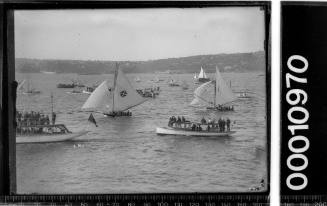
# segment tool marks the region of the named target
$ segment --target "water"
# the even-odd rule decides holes
[[[136,88],[150,87],[154,85],[160,86],[162,91],[156,99],[152,99],[132,109],[133,117],[107,118],[100,114],[94,114],[98,127],[87,121],[89,113],[78,112],[89,95],[84,94],[68,94],[73,89],[57,89],[56,84],[64,82],[70,83],[70,79],[79,79],[89,85],[108,79],[112,82],[112,75],[44,74],[16,74],[16,79],[20,81],[27,78],[31,80],[32,86],[41,91],[40,95],[29,96],[20,94],[17,100],[17,108],[21,110],[51,112],[51,91],[54,96],[54,108],[57,113],[57,122],[65,124],[70,130],[75,131],[86,129],[90,131],[87,135],[78,138],[72,142],[37,144],[17,144],[17,193],[110,193],[175,192],[248,192],[249,187],[258,186],[261,178],[267,179],[267,168],[265,86],[265,76],[260,73],[221,73],[227,83],[231,80],[233,90],[237,91],[247,89],[253,92],[253,98],[240,100],[235,103],[235,112],[225,112],[207,111],[203,108],[196,108],[189,105],[193,98],[193,90],[200,85],[193,84],[193,74],[173,74],[174,79],[181,83],[185,80],[189,85],[189,90],[184,90],[180,87],[169,87],[168,82],[173,75],[167,74],[127,74],[128,78]],[[154,129],[158,126],[167,126],[168,118],[173,115],[184,115],[187,119],[199,121],[203,116],[212,118],[227,117],[234,121],[233,130],[237,131],[232,137],[208,138],[173,136],[157,136]],[[150,81],[156,77],[165,80],[156,84]],[[142,80],[138,84],[134,80],[137,75]]]

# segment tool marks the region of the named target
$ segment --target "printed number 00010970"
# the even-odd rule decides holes
[[[307,122],[309,118],[309,112],[304,106],[308,99],[307,93],[303,89],[291,88],[294,87],[295,83],[306,84],[307,82],[307,78],[297,77],[290,73],[286,73],[286,86],[288,90],[286,97],[287,103],[291,106],[287,113],[288,123],[288,129],[291,133],[292,137],[288,140],[288,149],[293,153],[287,159],[287,167],[293,172],[286,178],[286,183],[288,187],[293,190],[301,190],[305,188],[308,184],[308,180],[305,174],[303,174],[303,170],[307,168],[308,164],[308,159],[303,153],[309,149],[309,141],[307,137],[300,135],[295,131],[300,130],[306,130],[309,128]],[[288,69],[292,72],[297,74],[301,74],[305,72],[308,68],[308,61],[302,56],[298,55],[294,55],[288,58],[287,65]],[[303,63],[303,66],[299,67],[295,67],[292,63],[295,61],[299,61]],[[293,142],[303,142],[304,145],[300,147],[295,147]],[[300,160],[303,164],[296,164],[298,165],[291,164],[296,160]],[[295,179],[302,180],[300,184],[294,184]],[[294,82],[291,85],[291,80]]]

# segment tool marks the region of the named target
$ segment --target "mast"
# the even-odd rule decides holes
[[[216,108],[216,99],[217,93],[216,95],[217,91],[217,78],[215,82],[214,93],[214,105]]]
[[[30,86],[30,79],[28,79],[27,86],[27,92],[31,91]]]
[[[51,113],[53,116],[53,93],[51,91]]]
[[[117,82],[117,78],[119,66],[119,65],[116,61],[116,67],[114,75],[114,81],[113,90],[112,95],[113,93],[112,98],[112,112],[114,112],[114,104],[115,100],[114,99],[116,87]]]

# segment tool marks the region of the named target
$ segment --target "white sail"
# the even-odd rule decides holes
[[[22,88],[26,81],[25,79],[20,83],[19,84],[17,87],[17,91],[18,91]]]
[[[200,74],[199,72],[198,78],[207,78],[207,76],[202,67],[201,66]]]
[[[140,82],[142,80],[138,77],[136,77],[135,80],[136,82]]]
[[[197,79],[197,75],[195,73],[194,75],[194,79]]]
[[[107,104],[110,104],[111,94],[107,85],[107,81],[104,81],[92,92],[90,96],[87,100],[82,107],[82,109],[93,109],[102,107]]]
[[[231,89],[226,83],[222,77],[220,73],[218,68],[216,66],[216,92],[215,104],[218,105],[222,105],[236,100],[237,98],[234,94]]]
[[[122,70],[118,69],[115,81],[113,98],[114,98],[112,107],[112,111],[123,111],[140,104],[146,101],[147,99],[139,95],[133,87],[125,75],[122,71]]]
[[[210,82],[207,82],[198,87],[194,92],[194,97],[195,97],[191,103],[191,105],[198,105],[203,104],[207,105],[209,104],[213,104],[213,92],[212,92],[214,87],[213,86],[212,81],[208,81]]]

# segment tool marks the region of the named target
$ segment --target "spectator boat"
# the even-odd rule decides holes
[[[186,123],[181,123],[179,127],[175,126],[159,127],[156,128],[156,133],[159,135],[176,135],[189,136],[208,137],[227,137],[236,132],[234,131],[221,131],[216,127],[211,127],[214,125],[210,124],[204,124],[189,122],[184,122]],[[192,125],[194,124],[195,124],[202,127],[200,128],[204,128],[200,131],[192,130]],[[210,129],[209,130],[206,128],[210,127]]]
[[[17,128],[16,133],[16,142],[17,144],[26,143],[44,143],[59,142],[68,141],[80,136],[84,135],[88,133],[88,131],[70,132],[64,124],[57,124],[55,125],[42,125],[28,126],[24,126]],[[29,132],[32,131],[34,132]]]
[[[53,96],[51,93],[51,103],[52,125],[50,122],[49,116],[38,112],[23,113],[17,112],[16,115],[16,120],[17,124],[16,129],[16,144],[25,143],[41,143],[60,142],[72,140],[72,139],[86,134],[89,132],[84,130],[77,132],[72,132],[63,124],[55,124],[56,115],[53,108]]]

